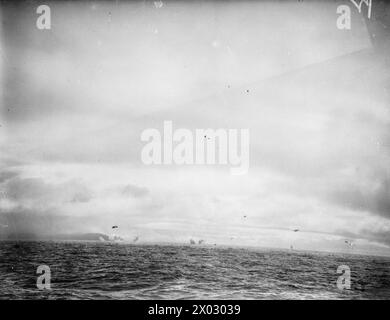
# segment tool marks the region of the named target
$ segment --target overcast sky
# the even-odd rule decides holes
[[[187,242],[191,239],[204,239],[208,243],[267,246],[303,249],[349,251],[344,239],[354,239],[356,252],[390,255],[390,157],[389,62],[385,52],[388,37],[386,22],[366,19],[351,5],[352,30],[339,30],[336,26],[336,6],[350,2],[305,1],[267,2],[164,2],[160,8],[152,2],[124,2],[110,3],[85,1],[80,3],[63,2],[49,3],[52,15],[52,30],[36,29],[36,3],[18,4],[7,3],[2,7],[1,68],[2,100],[0,122],[0,224],[7,224],[0,233],[33,233],[37,235],[77,232],[99,232],[110,234],[112,225],[119,225],[118,234],[129,240],[137,234],[142,241]],[[172,120],[174,128],[223,128],[228,129],[247,128],[251,131],[250,168],[247,175],[232,176],[227,166],[146,166],[141,161],[141,132],[148,128],[163,129],[163,120]],[[376,8],[376,14],[386,12],[386,8]]]

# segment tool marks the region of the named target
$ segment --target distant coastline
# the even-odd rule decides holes
[[[23,240],[46,241],[48,240],[53,241],[109,241],[111,240],[109,236],[105,234],[99,233],[77,233],[65,234],[43,235],[38,235],[31,233],[26,233],[22,234],[9,234],[0,236],[0,240]]]

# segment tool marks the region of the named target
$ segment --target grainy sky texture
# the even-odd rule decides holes
[[[118,225],[118,234],[128,240],[138,234],[143,241],[168,242],[186,242],[190,239],[204,239],[208,243],[265,246],[318,250],[349,251],[344,239],[353,239],[356,252],[390,255],[390,119],[389,6],[374,0],[372,18],[368,19],[364,8],[362,14],[348,1],[281,1],[275,2],[191,1],[187,2],[163,1],[161,8],[152,1],[138,2],[65,1],[45,2],[51,9],[52,30],[37,30],[36,25],[38,2],[2,2],[1,57],[0,173],[0,223],[9,226],[0,229],[1,236],[29,234],[39,235],[79,232],[111,233],[111,225]],[[247,175],[231,176],[227,166],[146,166],[141,161],[141,131],[151,128],[162,130],[163,120],[172,120],[175,128],[226,128],[249,128],[251,136],[250,167]],[[336,27],[337,7],[340,3],[350,5],[352,17],[351,30],[340,30]]]

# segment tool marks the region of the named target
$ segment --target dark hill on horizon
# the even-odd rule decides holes
[[[43,235],[38,235],[31,233],[20,233],[14,234],[0,235],[0,240],[33,240],[37,241],[42,240],[59,240],[90,241],[99,241],[102,239],[105,241],[109,241],[109,236],[101,233],[79,233],[65,234]]]

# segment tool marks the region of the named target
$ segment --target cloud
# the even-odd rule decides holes
[[[390,179],[383,179],[378,181],[375,186],[358,186],[360,185],[345,186],[333,191],[330,196],[332,200],[339,204],[355,210],[371,212],[390,219]]]
[[[376,242],[384,244],[390,247],[390,229],[388,229],[384,231],[378,231],[374,232],[371,230],[364,230],[363,233],[363,237],[366,238],[376,241]]]
[[[333,177],[334,181],[328,186],[328,190],[324,192],[325,198],[334,203],[342,207],[348,208],[353,210],[366,212],[386,218],[390,220],[390,177],[388,169],[379,165],[375,166],[363,162],[361,167],[355,166],[351,166],[339,172]]]
[[[1,171],[0,174],[0,184],[18,175],[18,173],[14,171]]]
[[[127,196],[132,196],[136,198],[138,198],[146,196],[148,193],[149,195],[149,191],[147,188],[139,187],[135,185],[127,184],[122,190],[122,195]]]
[[[89,5],[69,6],[52,3],[56,18],[55,28],[47,33],[33,28],[37,13],[30,7],[7,4],[4,8],[3,48],[6,60],[2,85],[6,90],[1,112],[1,161],[6,168],[0,172],[0,213],[19,232],[53,232],[61,228],[105,232],[109,226],[120,224],[122,232],[131,234],[135,229],[152,237],[163,232],[166,240],[192,235],[222,239],[232,232],[244,242],[250,235],[252,243],[285,246],[292,239],[288,228],[297,227],[321,234],[353,235],[388,244],[386,229],[390,225],[389,168],[390,159],[389,62],[371,47],[365,24],[356,13],[353,17],[354,32],[341,32],[334,27],[336,4],[259,4],[259,11],[246,4],[232,4],[220,10],[219,4],[195,5],[172,4],[159,13],[143,4],[119,5],[112,10],[112,21],[106,22],[108,3],[91,12]],[[172,120],[175,128],[249,128],[251,133],[250,169],[247,176],[232,178],[224,167],[145,167],[140,160],[140,133],[147,128],[162,128],[163,120]],[[248,216],[247,223],[242,218],[244,212]]]
[[[70,181],[58,183],[48,183],[42,178],[24,178],[17,176],[12,179],[7,181],[2,187],[7,198],[7,199],[15,202],[20,205],[35,205],[43,207],[58,206],[67,202],[87,202],[91,200],[92,194],[88,188],[78,181]]]
[[[81,216],[75,216],[68,213],[65,213],[57,208],[26,208],[21,206],[17,206],[9,210],[0,207],[0,223],[8,226],[5,228],[0,228],[0,239],[6,239],[10,237],[14,239],[21,239],[25,238],[32,239],[41,239],[46,236],[63,234],[82,233],[95,232],[99,230],[95,225],[91,225],[91,220],[93,217],[87,215]]]

